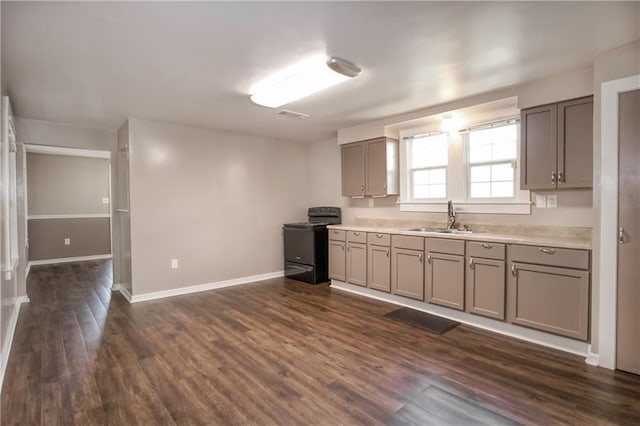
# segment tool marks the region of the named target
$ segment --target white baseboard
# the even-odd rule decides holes
[[[113,284],[112,287],[112,291],[117,291],[121,293],[127,300],[130,303],[132,303],[132,296],[131,294],[125,285],[126,284]]]
[[[340,290],[414,309],[446,318],[486,330],[518,339],[578,355],[587,358],[587,343],[507,323],[463,312],[450,309],[415,300],[345,283],[337,280],[331,280],[331,287]]]
[[[588,365],[595,366],[599,366],[599,354],[595,353],[591,351],[592,347],[589,344],[588,349],[587,356],[585,361]]]
[[[22,304],[30,302],[28,296],[19,296],[16,300],[9,322],[7,330],[4,345],[3,343],[0,359],[0,391],[2,388],[10,354],[20,309]]]
[[[86,256],[72,257],[52,259],[36,260],[28,262],[27,271],[30,271],[31,266],[43,265],[54,264],[75,262],[95,260],[111,259],[113,255],[109,254],[99,255]]]
[[[129,303],[136,303],[158,299],[175,296],[188,294],[205,291],[255,282],[269,279],[278,278],[284,276],[284,271],[277,271],[275,272],[237,278],[223,281],[214,282],[179,288],[130,296]],[[117,288],[122,292],[122,287]],[[126,297],[128,296],[123,293]]]

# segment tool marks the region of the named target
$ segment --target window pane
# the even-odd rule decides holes
[[[474,163],[514,159],[516,158],[517,142],[518,138],[517,133],[518,127],[515,123],[511,125],[479,130],[470,131],[468,136],[469,146],[469,162]]]
[[[491,183],[471,183],[471,198],[490,198],[491,194]]]
[[[413,198],[418,199],[428,198],[428,186],[426,185],[414,185],[413,190]]]
[[[439,185],[430,185],[430,198],[446,198],[446,185],[442,184],[437,184]]]
[[[438,168],[440,169],[431,169],[429,172],[429,183],[434,184],[446,184],[446,169],[442,168]]]
[[[412,169],[448,165],[448,151],[447,134],[438,134],[436,135],[421,137],[413,139],[410,143],[410,161]]]
[[[421,170],[417,171],[413,171],[413,181],[414,185],[425,185],[429,183],[429,170]]]
[[[492,197],[500,197],[505,198],[514,196],[514,182],[493,182],[491,185],[491,189]]]
[[[496,181],[514,181],[514,170],[509,162],[502,164],[496,164],[491,166],[491,180],[495,182]]]
[[[471,166],[471,182],[489,182],[491,179],[491,166]]]

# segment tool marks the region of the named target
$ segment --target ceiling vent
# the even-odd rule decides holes
[[[286,110],[282,110],[276,113],[278,115],[293,119],[302,120],[306,119],[310,117],[310,115],[302,113]]]

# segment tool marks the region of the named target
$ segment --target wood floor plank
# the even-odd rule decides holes
[[[1,425],[73,424],[84,425],[337,425],[374,424],[417,425],[503,424],[640,425],[640,377],[589,366],[580,357],[462,325],[440,336],[384,318],[396,306],[332,289],[328,284],[313,286],[282,278],[234,287],[130,305],[119,293],[111,293],[111,261],[93,261],[33,267],[27,283],[31,302],[21,309],[2,394]]]

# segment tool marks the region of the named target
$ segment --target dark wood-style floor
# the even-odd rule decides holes
[[[22,308],[2,393],[2,424],[94,424],[98,425],[231,424],[325,425],[384,424],[580,424],[640,424],[640,377],[587,366],[582,358],[513,340],[461,325],[441,337],[382,317],[396,306],[333,290],[326,285],[312,286],[281,278],[247,285],[131,305],[120,294],[111,294],[111,263],[102,261],[32,268],[27,288],[32,302]]]

